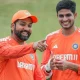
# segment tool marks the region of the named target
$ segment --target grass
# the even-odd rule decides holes
[[[57,3],[59,0],[18,0],[20,1],[14,0],[2,0],[2,1],[0,0],[0,29],[1,27],[0,31],[1,35],[0,33],[0,38],[10,35],[10,28],[12,15],[17,11],[22,9],[26,9],[28,10],[33,14],[37,16],[39,20],[38,19],[38,23],[34,24],[33,27],[33,32],[30,38],[27,42],[34,42],[42,39],[46,39],[45,38],[47,34],[60,28],[60,26],[57,19],[56,12],[55,8]],[[75,26],[80,26],[79,21],[80,23],[80,17],[79,6],[80,0],[74,0],[77,4],[77,8],[78,16],[75,23],[77,25]],[[42,53],[38,51],[37,52],[39,63],[40,63],[42,59]]]

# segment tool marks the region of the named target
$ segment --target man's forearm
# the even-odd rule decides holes
[[[68,66],[69,69],[74,71],[78,73],[78,69],[79,65],[74,63],[72,63],[70,62]]]

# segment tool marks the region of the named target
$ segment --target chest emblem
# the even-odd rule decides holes
[[[76,43],[75,42],[72,46],[73,49],[76,50],[78,49],[78,44]]]
[[[34,60],[34,55],[33,54],[29,54],[32,60]]]

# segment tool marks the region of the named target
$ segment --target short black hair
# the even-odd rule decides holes
[[[71,10],[72,13],[75,13],[76,9],[76,3],[74,1],[70,0],[63,0],[59,1],[59,2],[56,7],[56,12],[58,13],[59,10],[63,9],[67,9]]]

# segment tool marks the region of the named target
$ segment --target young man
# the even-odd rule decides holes
[[[52,80],[80,80],[80,29],[79,29],[74,25],[75,19],[77,15],[76,10],[76,3],[74,1],[68,0],[63,0],[61,1],[57,4],[56,9],[58,20],[60,24],[62,27],[62,28],[58,30],[47,35],[46,39],[46,43],[48,47],[47,48],[44,52],[42,64],[42,69],[46,75],[48,79],[49,77]]]
[[[37,22],[37,17],[32,15],[26,10],[21,10],[17,12],[13,15],[12,19],[11,28],[11,36],[9,36],[5,38],[0,39],[0,80],[45,80],[45,79],[40,68],[38,64],[37,58],[35,53],[36,49],[40,50],[41,51],[45,50],[46,46],[45,43],[44,45],[45,40],[40,41],[29,44],[25,44],[27,43],[24,41],[28,40],[28,39],[30,36],[32,32],[32,24]]]

